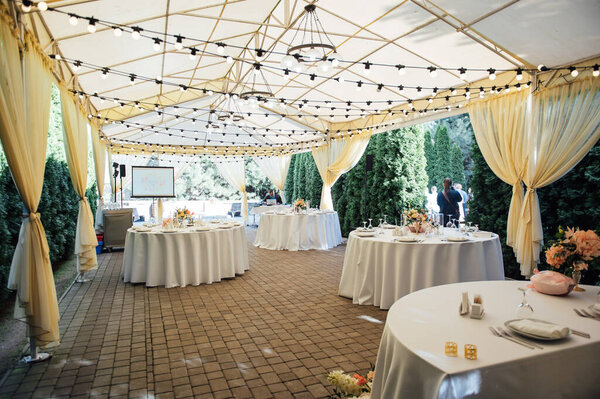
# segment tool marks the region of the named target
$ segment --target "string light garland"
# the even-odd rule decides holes
[[[413,100],[409,99],[385,100],[362,100],[354,101],[332,100],[317,100],[309,99],[295,100],[282,97],[281,98],[273,99],[258,96],[254,100],[267,104],[279,101],[279,104],[285,106],[292,106],[296,105],[301,108],[307,105],[320,109],[323,104],[327,105],[345,103],[349,107],[337,107],[333,106],[327,107],[332,111],[340,109],[346,109],[346,113],[342,114],[321,114],[316,116],[333,117],[342,116],[347,118],[351,116],[362,117],[367,110],[362,108],[358,114],[348,114],[350,105],[366,104],[368,106],[375,104],[388,104],[389,106],[396,105],[410,104]],[[222,91],[217,91],[189,86],[167,81],[161,79],[132,74],[128,72],[90,64],[79,60],[68,59],[55,54],[51,54],[50,58],[69,63],[77,66],[77,68],[85,67],[102,73],[102,78],[105,78],[109,72],[118,76],[127,77],[132,81],[136,79],[142,81],[154,81],[161,84],[177,87],[181,90],[191,90],[200,91],[204,94],[212,95],[217,94],[227,96],[240,96],[239,94]],[[453,97],[470,95],[470,87],[441,89],[437,87],[429,88],[425,88],[417,86],[416,90],[432,90],[434,96],[422,98],[413,101],[424,101],[444,99],[446,101]],[[476,88],[482,91],[501,92],[502,87],[496,86],[480,86]],[[507,85],[511,88],[519,89],[529,87],[531,82]],[[122,100],[118,98],[105,96],[95,96],[101,99],[114,99],[120,103],[123,102],[130,104],[135,101],[129,100]],[[251,111],[242,113],[249,115],[264,115],[265,113]],[[452,96],[439,96],[440,91],[451,91]],[[385,85],[381,83],[376,85],[380,91]],[[400,92],[409,86],[399,86]],[[365,83],[358,81],[357,84],[359,88]],[[375,115],[381,114],[377,109]],[[589,66],[588,69],[592,69],[595,66]],[[383,113],[389,112],[386,110],[380,112]],[[463,94],[458,94],[460,90]],[[368,111],[372,114],[372,109]]]
[[[94,26],[100,25],[110,29],[130,32],[135,40],[143,37],[153,41],[155,45],[164,42],[158,36],[170,38],[163,43],[174,45],[177,50],[184,49],[183,40],[198,42],[216,49],[216,54],[204,49],[202,54],[214,55],[222,58],[229,63],[234,60],[240,62],[253,64],[254,62],[225,55],[225,48],[255,52],[259,58],[265,57],[266,53],[265,49],[237,45],[183,36],[182,35],[142,28],[138,26],[126,25],[69,12],[56,8],[50,7],[46,4],[43,11],[49,11],[59,13],[69,17],[69,23],[76,26],[79,20],[88,21],[88,27],[92,22]],[[368,61],[345,60],[337,58],[326,58],[335,68],[341,63],[351,65],[363,65],[365,74],[369,74],[373,67],[396,68],[402,76],[407,70],[427,70],[432,78],[436,77],[438,71],[457,72],[463,80],[467,72],[488,72],[489,80],[494,80],[497,73],[502,72],[514,71],[517,76],[522,76],[523,72],[531,73],[551,71],[569,70],[575,67],[548,67],[541,65],[536,68],[527,68],[523,67],[513,68],[448,67],[442,67],[379,63]],[[283,62],[281,68],[269,65],[263,67],[278,70],[287,75],[292,70],[300,74],[306,74],[310,79],[310,74],[289,67]],[[594,65],[575,68],[576,75],[583,70],[593,70]],[[286,57],[288,53],[273,50],[268,53]],[[315,77],[339,81],[342,79],[316,75]],[[195,54],[199,51],[195,47],[191,47],[189,52]],[[377,85],[377,83],[361,82],[361,85]],[[22,4],[34,4],[30,1],[23,1]],[[359,82],[346,80],[346,81],[356,84]],[[394,85],[384,85],[388,88]]]

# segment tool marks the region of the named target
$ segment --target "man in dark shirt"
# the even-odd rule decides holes
[[[277,203],[278,204],[282,204],[282,200],[279,194],[275,194],[274,191],[275,190],[270,190],[269,194],[266,195],[264,199],[265,204],[269,199],[275,199]]]
[[[440,208],[440,213],[444,215],[444,227],[451,219],[455,219],[458,221],[460,217],[460,212],[458,207],[458,203],[462,200],[461,194],[452,188],[452,180],[449,178],[444,178],[443,185],[444,189],[438,193],[437,199],[437,203]]]

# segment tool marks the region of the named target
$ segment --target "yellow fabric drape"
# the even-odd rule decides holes
[[[92,144],[96,178],[99,197],[98,198],[98,202],[96,210],[95,228],[100,228],[102,224],[102,216],[104,200],[103,196],[104,194],[104,188],[106,172],[106,160],[107,156],[106,151],[106,145],[100,141],[98,128],[94,125],[91,125],[91,134]]]
[[[518,234],[518,246],[517,259],[521,265],[521,273],[527,276],[531,275],[534,267],[539,260],[539,255],[543,242],[543,233],[538,198],[535,190],[556,181],[570,170],[584,157],[600,138],[600,81],[593,79],[578,82],[568,85],[547,89],[535,94],[530,100],[530,133],[527,142],[527,150],[530,155],[527,162],[523,179],[528,188],[524,197]]]
[[[98,128],[91,124],[91,133],[93,152],[94,161],[96,178],[98,189],[100,203],[104,202],[103,201],[104,189],[106,170],[106,161],[107,157],[106,152],[106,145],[100,141]]]
[[[242,193],[242,214],[246,223],[248,220],[248,209],[246,189],[245,166],[245,160],[243,159],[239,161],[220,161],[215,163],[216,166],[222,177],[238,190]]]
[[[116,201],[116,196],[114,195],[115,191],[115,183],[112,172],[112,167],[114,159],[113,158],[113,153],[107,149],[107,156],[109,175],[109,181],[111,189],[110,201],[112,202]]]
[[[290,165],[291,155],[281,155],[283,156],[259,158],[254,158],[255,163],[259,166],[259,168],[278,189],[283,197],[283,191],[289,168]]]
[[[75,240],[75,254],[77,254],[77,271],[81,273],[97,269],[96,247],[98,244],[95,233],[93,217],[89,203],[85,194],[87,179],[88,141],[87,122],[84,116],[67,91],[63,89],[61,93],[62,115],[64,139],[65,152],[72,183],[76,193],[80,198]]]
[[[515,94],[473,103],[468,108],[470,118],[478,145],[484,158],[491,169],[500,179],[513,187],[513,191],[509,209],[507,225],[507,244],[516,250],[517,234],[523,198],[522,181],[527,155],[524,141],[527,127],[527,103],[528,91],[523,91]]]
[[[28,334],[38,346],[59,343],[59,330],[58,326],[59,314],[54,281],[49,256],[49,250],[44,229],[37,211],[43,185],[49,117],[52,74],[45,68],[42,58],[35,50],[24,51],[21,58],[17,41],[12,34],[6,20],[0,17],[0,138],[13,179],[29,215],[23,219],[11,266],[8,282],[8,289],[17,290],[15,309],[15,317],[28,323]]]
[[[333,204],[331,194],[331,188],[340,176],[353,168],[362,156],[369,142],[371,135],[370,131],[349,138],[330,141],[328,145],[313,149],[312,154],[323,182],[320,207],[322,209],[333,209]]]

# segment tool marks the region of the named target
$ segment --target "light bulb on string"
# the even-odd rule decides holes
[[[28,0],[23,0],[22,5],[21,3],[21,8],[23,12],[27,12],[31,11],[32,5],[32,1]]]
[[[69,20],[70,25],[75,26],[78,24],[78,19],[75,15],[71,14],[70,13]]]
[[[593,71],[592,74],[595,78],[596,77],[600,76],[600,66],[597,64],[596,63],[593,67]]]
[[[113,33],[115,37],[121,37],[123,32],[121,28],[117,26],[116,25],[113,29]]]
[[[179,35],[176,35],[176,39],[175,48],[178,50],[182,50],[183,48],[183,37]]]
[[[495,75],[496,70],[492,68],[490,68],[487,70],[489,74],[488,79],[492,81],[496,79],[496,73]]]
[[[523,71],[520,67],[518,70],[517,68],[516,75],[516,79],[517,81],[521,81],[523,77]]]
[[[401,76],[406,74],[406,67],[404,65],[398,64],[400,65],[396,65],[396,67],[398,70],[399,75],[401,75]]]
[[[462,67],[458,69],[459,73],[459,77],[461,80],[465,80],[466,79],[466,75],[467,69],[463,67]]]
[[[89,21],[87,28],[88,32],[91,33],[95,33],[96,31],[96,21],[94,18],[90,18]]]
[[[333,67],[335,68],[339,66],[339,60],[336,58],[335,58],[331,59],[332,68]]]
[[[192,47],[190,50],[189,59],[193,61],[196,59],[197,49]]]
[[[437,68],[435,67],[431,66],[427,68],[429,71],[430,77],[432,78],[436,78],[437,76]]]
[[[233,59],[231,56],[227,56],[226,59],[226,63],[230,65],[232,64],[234,60]]]
[[[357,82],[356,91],[360,91],[362,88],[362,81],[359,81]]]
[[[368,61],[364,63],[364,74],[367,76],[369,76],[371,71],[371,67],[372,63],[371,63]]]
[[[225,52],[225,44],[221,43],[217,43],[217,52],[219,55],[223,55]]]
[[[154,41],[153,45],[153,49],[156,51],[160,51],[161,47],[161,39],[157,38],[154,38],[153,41]]]
[[[40,1],[42,2],[38,2],[36,5],[39,10],[42,11],[42,12],[47,10],[48,8],[48,6],[46,2],[44,1]]]
[[[569,70],[572,77],[577,77],[579,73],[577,69],[575,67],[571,66],[570,68],[569,66]]]
[[[141,36],[141,28],[137,27],[133,27],[132,29],[131,36],[133,40],[139,40]]]

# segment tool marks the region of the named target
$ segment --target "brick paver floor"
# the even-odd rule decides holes
[[[153,288],[123,283],[119,278],[123,256],[121,252],[100,255],[98,269],[92,281],[84,284],[75,284],[60,303],[61,344],[50,361],[33,365],[16,365],[0,385],[0,397],[29,398],[93,397],[206,398],[298,398],[327,397],[331,392],[325,378],[326,371],[340,368],[348,372],[367,372],[375,359],[387,312],[374,307],[353,305],[351,300],[339,297],[337,293],[345,249],[343,245],[328,251],[273,251],[254,248],[251,244],[256,230],[247,229],[250,270],[243,275],[214,284],[166,289],[162,287]],[[369,321],[363,314],[382,322]]]

